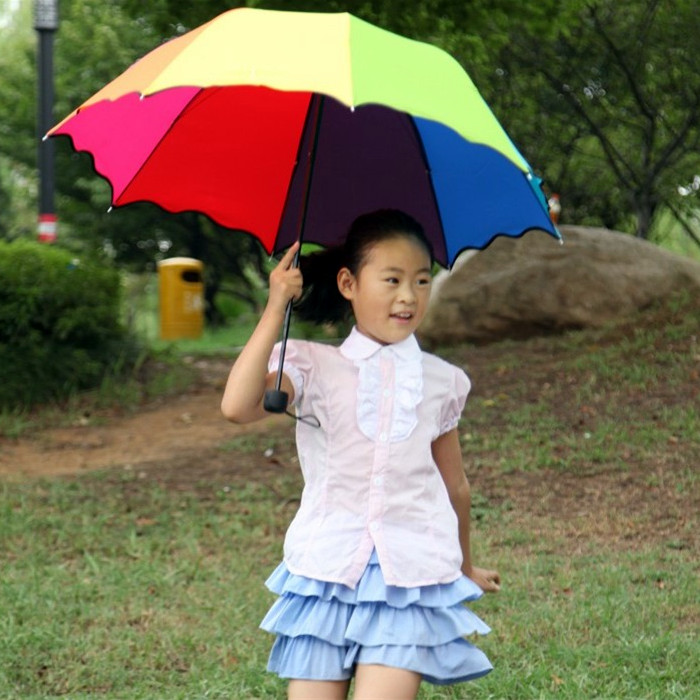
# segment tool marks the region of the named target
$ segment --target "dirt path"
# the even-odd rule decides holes
[[[287,418],[274,417],[253,426],[235,426],[225,420],[220,413],[219,404],[228,366],[222,362],[211,362],[201,369],[201,379],[192,391],[153,404],[133,414],[123,415],[116,414],[90,419],[80,418],[70,427],[54,428],[28,433],[18,440],[0,438],[0,478],[54,476],[115,467],[137,469],[143,464],[163,463],[186,456],[196,459],[241,434],[264,431]]]

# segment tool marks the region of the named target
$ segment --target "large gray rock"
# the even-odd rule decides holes
[[[603,229],[564,225],[561,229],[564,240],[563,246],[544,232],[532,232],[519,239],[499,237],[487,249],[461,259],[451,273],[437,278],[430,307],[419,333],[422,342],[427,346],[471,341],[484,342],[507,338],[521,338],[566,330],[600,326],[645,308],[683,290],[696,294],[700,291],[700,264],[629,235]]]

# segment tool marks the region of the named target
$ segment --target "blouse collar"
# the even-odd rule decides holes
[[[340,352],[347,358],[354,361],[368,359],[376,353],[382,351],[389,352],[404,361],[413,361],[422,359],[422,352],[414,334],[397,343],[384,345],[364,335],[354,326],[350,334],[340,346]]]

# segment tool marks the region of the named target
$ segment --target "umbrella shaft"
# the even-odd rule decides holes
[[[304,186],[305,190],[303,203],[298,224],[298,238],[300,245],[303,240],[305,219],[307,211],[314,166],[314,161],[318,142],[319,128],[324,99],[323,95],[318,96],[314,95],[312,99],[314,103],[313,108],[311,130],[311,147],[309,152]],[[281,387],[284,361],[291,320],[293,301],[289,300],[286,309],[283,327],[278,369],[275,384],[276,400],[269,391],[266,397],[266,410],[273,412],[286,412],[286,400],[282,399],[283,394]],[[301,248],[301,244],[294,257],[293,267],[298,267]]]
[[[312,120],[310,128],[311,137],[310,142],[310,148],[307,156],[307,160],[304,184],[304,197],[302,207],[299,214],[299,220],[297,225],[298,239],[300,243],[304,240],[304,230],[312,182],[320,128],[320,123],[325,97],[322,95],[312,95],[312,112],[309,116]],[[295,259],[295,266],[297,266],[299,253]]]
[[[288,337],[291,320],[293,302],[290,300],[287,305],[285,315],[282,334],[283,340],[280,350],[279,363],[278,371],[275,384],[275,388],[278,392],[281,387],[284,360],[286,349],[286,341]],[[295,267],[297,261],[295,257]]]

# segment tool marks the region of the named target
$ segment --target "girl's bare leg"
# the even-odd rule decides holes
[[[346,699],[350,681],[320,681],[290,680],[288,687],[288,700],[344,700]]]
[[[355,681],[354,700],[415,700],[421,681],[421,675],[411,671],[386,666],[358,664],[356,668]]]

